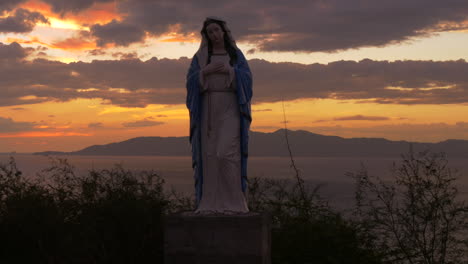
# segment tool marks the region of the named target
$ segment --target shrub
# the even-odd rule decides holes
[[[387,180],[368,174],[364,165],[359,172],[348,174],[356,179],[357,188],[356,193],[357,204],[355,214],[361,228],[382,252],[386,253],[385,259],[393,263],[439,263],[466,263],[467,243],[467,207],[464,201],[459,200],[456,182],[456,174],[448,166],[448,162],[444,153],[432,153],[427,150],[416,154],[410,149],[409,153],[402,156],[402,162],[398,164],[393,163],[392,178]]]
[[[161,263],[163,255],[162,216],[171,206],[163,193],[163,180],[152,171],[135,173],[124,169],[118,165],[109,170],[91,170],[86,176],[75,176],[73,167],[64,159],[52,159],[52,166],[39,173],[39,179],[35,182],[24,180],[12,157],[7,165],[0,165],[0,257],[0,263],[142,263],[146,262]]]
[[[272,263],[276,264],[311,263],[317,264],[328,263],[381,263],[380,256],[377,251],[373,250],[354,224],[346,220],[338,213],[333,211],[323,199],[318,195],[319,187],[309,188],[304,185],[304,192],[299,192],[297,184],[287,180],[279,180],[252,178],[249,184],[249,209],[256,211],[268,212],[272,217]]]

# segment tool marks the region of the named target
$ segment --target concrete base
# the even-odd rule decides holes
[[[251,213],[239,215],[197,215],[190,212],[168,215],[165,220],[164,248],[165,264],[241,264],[271,264],[271,219],[269,215],[257,213]]]

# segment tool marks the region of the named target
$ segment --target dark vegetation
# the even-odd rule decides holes
[[[319,195],[319,188],[305,184],[296,168],[296,177],[291,180],[276,180],[260,178],[250,178],[248,198],[251,211],[266,211],[272,215],[272,263],[466,263],[466,205],[458,200],[455,177],[450,170],[443,155],[423,152],[416,155],[410,152],[394,168],[394,178],[382,179],[368,175],[365,168],[349,175],[356,179],[356,198],[357,204],[352,217],[346,217],[332,208]],[[89,171],[86,175],[75,175],[73,166],[65,159],[51,158],[51,165],[37,174],[35,179],[25,179],[12,158],[5,164],[0,164],[0,263],[163,263],[163,240],[162,219],[165,214],[182,210],[193,210],[193,199],[164,189],[164,180],[152,171],[129,171],[118,165],[110,169]]]
[[[163,180],[152,172],[143,172],[135,174],[118,166],[110,170],[90,171],[87,175],[80,177],[74,174],[73,167],[64,159],[53,159],[51,167],[42,171],[34,182],[25,180],[12,157],[7,165],[0,165],[0,263],[144,263],[151,259],[155,263],[161,262],[162,250],[162,234],[161,215],[172,208],[173,204],[163,195]]]
[[[354,213],[356,219],[363,234],[367,234],[377,248],[385,254],[385,259],[392,263],[423,263],[427,264],[460,263],[468,263],[467,248],[468,223],[466,202],[458,197],[457,181],[458,173],[450,169],[444,153],[432,153],[426,150],[415,154],[410,147],[410,152],[402,156],[402,161],[398,164],[394,163],[391,171],[392,177],[386,180],[369,174],[363,165],[359,172],[347,174],[356,179],[356,207]]]

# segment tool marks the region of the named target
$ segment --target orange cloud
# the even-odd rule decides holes
[[[10,38],[12,37],[7,38],[6,42],[10,43],[15,42],[22,44],[39,44],[51,48],[55,49],[70,50],[89,50],[96,49],[97,46],[95,42],[96,41],[83,39],[83,38],[78,36],[76,37],[72,37],[59,41],[55,42],[51,44],[41,41],[38,37],[34,36],[30,36],[28,40],[20,38]],[[109,48],[115,46],[112,44],[107,44],[105,48]]]
[[[41,13],[48,18],[60,21],[65,23],[68,21],[73,22],[79,25],[90,25],[98,23],[103,24],[107,23],[115,19],[119,21],[122,19],[122,15],[118,13],[115,2],[107,3],[95,3],[88,9],[84,10],[78,14],[68,13],[64,17],[60,17],[60,14],[53,13],[51,6],[38,0],[30,0],[26,2],[18,6],[18,7],[30,10],[31,11],[36,11]]]
[[[187,42],[192,43],[199,42],[199,38],[197,37],[196,37],[195,33],[191,33],[187,35],[186,35],[179,33],[181,30],[181,26],[180,24],[176,24],[169,27],[169,32],[165,34],[163,38],[159,41],[166,42]]]
[[[27,40],[19,38],[14,38],[8,37],[6,41],[7,42],[9,43],[16,42],[20,44],[40,44],[49,47],[51,46],[47,43],[40,41],[38,37],[33,36],[29,36],[29,40]]]
[[[40,137],[54,137],[75,136],[91,136],[93,135],[88,133],[68,132],[25,132],[21,133],[10,133],[0,134],[0,138],[21,138]]]
[[[79,36],[68,38],[63,40],[57,41],[51,44],[42,41],[37,37],[30,35],[29,40],[20,38],[7,38],[6,41],[7,43],[11,43],[15,42],[21,44],[37,44],[48,47],[53,49],[72,50],[92,50],[97,48],[96,42],[93,40],[85,39]],[[105,45],[105,48],[111,48],[115,46],[112,42]]]
[[[105,24],[110,22],[114,19],[120,21],[122,20],[122,15],[117,12],[116,3],[112,2],[110,3],[96,3],[90,8],[78,14],[74,15],[70,15],[71,18],[81,24]]]
[[[77,30],[80,29],[86,29],[85,25],[90,25],[98,23],[104,24],[110,22],[112,19],[121,20],[121,16],[117,11],[115,3],[95,3],[92,7],[77,14],[68,13],[65,17],[60,17],[60,15],[53,12],[51,6],[38,0],[30,0],[18,6],[20,8],[28,9],[30,11],[36,11],[41,13],[51,21],[51,27],[66,28]],[[16,42],[22,44],[39,44],[53,49],[72,50],[91,50],[97,48],[95,41],[81,36],[75,36],[62,40],[51,43],[46,43],[42,41],[37,37],[33,36],[29,36],[29,40],[18,38],[7,38],[8,43]],[[114,44],[107,44],[105,48],[112,48]]]
[[[199,42],[199,38],[196,38],[194,33],[189,34],[191,35],[186,36],[176,33],[172,32],[168,34],[159,41],[164,42],[185,42],[194,43]]]
[[[45,16],[48,17],[53,16],[53,11],[52,13],[51,8],[48,4],[41,2],[37,0],[31,0],[29,1],[24,3],[17,6],[20,8],[28,9],[30,11],[36,11],[41,13]]]
[[[454,32],[458,31],[459,32],[468,32],[468,20],[466,20],[459,22],[445,21],[438,23],[435,27],[436,31],[450,31]]]
[[[55,42],[51,45],[49,45],[53,48],[61,49],[66,50],[89,50],[94,49],[97,47],[95,42],[93,41],[85,40],[81,38],[77,37],[72,37],[61,41]]]

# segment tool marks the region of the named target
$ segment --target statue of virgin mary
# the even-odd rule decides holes
[[[192,167],[194,171],[196,206],[196,213],[206,214],[215,213],[228,214],[249,212],[245,196],[247,187],[248,134],[251,122],[252,75],[246,59],[241,51],[237,46],[225,21],[217,17],[207,17],[203,24],[201,32],[202,39],[200,47],[192,59],[186,80],[187,95],[186,103],[190,116],[190,135],[189,139],[192,147]]]

